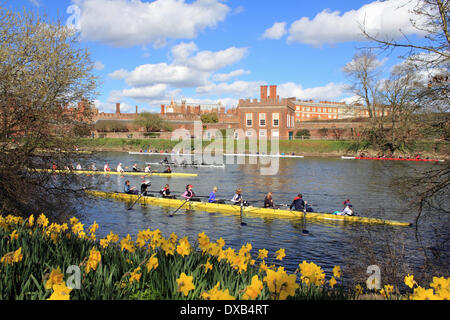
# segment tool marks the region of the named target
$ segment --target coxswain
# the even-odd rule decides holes
[[[170,189],[168,184],[166,184],[160,191],[161,196],[164,198],[169,198],[170,196]]]
[[[138,194],[138,192],[135,187],[131,187],[130,185],[130,181],[128,180],[126,180],[124,186],[124,193],[128,194],[132,194],[134,195]]]
[[[265,198],[264,203],[264,208],[274,208],[273,200],[272,196],[272,192],[268,192],[268,193]]]
[[[193,188],[193,186],[189,184],[189,185],[186,186],[186,190],[184,194],[181,196],[184,198],[187,200],[188,200],[192,199],[195,195],[194,191],[192,190]]]
[[[232,201],[234,205],[239,205],[243,204],[242,191],[242,189],[240,188],[238,188],[234,196],[231,200],[231,203]]]

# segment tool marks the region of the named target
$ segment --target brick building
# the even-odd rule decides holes
[[[239,122],[238,128],[241,129],[241,135],[244,134],[247,138],[268,137],[266,138],[277,137],[280,139],[293,139],[294,135],[295,115],[295,98],[288,98],[280,99],[277,93],[277,86],[271,85],[268,92],[268,86],[260,86],[260,100],[256,99],[239,100],[238,108]],[[238,131],[236,138],[241,138]]]

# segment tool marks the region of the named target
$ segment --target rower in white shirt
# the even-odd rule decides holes
[[[117,172],[124,172],[124,170],[122,166],[122,163],[118,163],[120,164],[117,166]]]

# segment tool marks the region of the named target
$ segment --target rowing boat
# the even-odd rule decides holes
[[[223,164],[210,165],[202,164],[186,164],[166,163],[153,163],[147,162],[146,164],[150,165],[161,166],[165,166],[184,167],[190,167],[209,168],[225,168],[225,165]]]
[[[129,172],[117,172],[109,171],[111,172],[97,171],[84,171],[76,170],[72,171],[66,170],[62,170],[40,169],[36,169],[36,171],[40,171],[53,172],[57,174],[75,174],[98,175],[111,175],[142,176],[146,176],[151,177],[149,176],[170,177],[197,177],[199,174],[185,173],[161,173]]]
[[[389,158],[369,157],[351,157],[343,156],[340,158],[344,159],[355,160],[375,160],[394,161],[402,161],[421,162],[444,162],[445,160],[428,159],[424,159],[404,158]]]
[[[96,197],[129,202],[136,201],[142,204],[156,206],[171,207],[176,208],[181,206],[186,200],[161,198],[153,197],[139,197],[139,195],[133,195],[122,193],[118,193],[99,191],[91,191],[85,191],[91,195]],[[340,216],[327,213],[306,213],[306,219],[326,221],[345,222],[353,222],[371,224],[376,224],[398,226],[410,226],[410,223],[388,220],[355,216]],[[250,206],[246,207],[242,207],[243,213],[251,215],[260,216],[282,218],[302,218],[305,214],[300,211],[293,211],[280,209],[260,208]],[[229,213],[239,215],[241,214],[241,207],[235,205],[212,203],[190,201],[185,205],[185,209],[212,212]]]

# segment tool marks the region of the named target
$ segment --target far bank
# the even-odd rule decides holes
[[[302,156],[319,156],[327,157],[348,155],[353,156],[363,153],[368,156],[378,156],[384,153],[380,150],[375,150],[370,148],[366,142],[362,141],[340,140],[280,140],[278,153],[301,155]],[[84,138],[79,140],[79,148],[88,151],[108,151],[127,152],[132,151],[137,152],[141,151],[154,152],[171,152],[180,142],[167,139],[134,139],[112,138]],[[401,156],[415,156],[418,154],[423,158],[427,157],[432,158],[449,159],[450,149],[450,143],[445,141],[417,141],[406,152],[395,154]],[[251,145],[247,139],[243,145],[246,153],[254,153],[256,144]],[[208,151],[212,149],[211,141],[203,141],[203,150],[208,147]],[[255,150],[261,153],[271,153],[271,144],[268,142],[267,150]],[[226,146],[224,141],[222,149],[225,153]],[[235,150],[238,150],[237,142],[235,141]],[[216,147],[216,151],[220,150],[220,147]],[[194,146],[193,141],[190,145]]]

